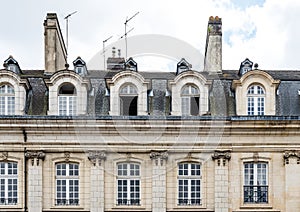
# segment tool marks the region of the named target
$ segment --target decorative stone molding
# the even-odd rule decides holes
[[[160,159],[160,164],[162,167],[164,159],[166,161],[168,158],[168,153],[166,152],[151,152],[149,155],[149,156],[151,160],[155,160],[155,163],[157,166]]]
[[[300,151],[298,150],[288,150],[283,153],[284,164],[289,164],[289,158],[293,157],[297,158],[297,164],[300,164]]]
[[[212,158],[213,160],[217,160],[218,164],[219,167],[221,164],[221,160],[224,167],[226,165],[226,161],[229,161],[231,158],[231,152],[228,150],[220,151],[222,150],[217,150],[213,153]]]
[[[0,156],[0,159],[5,161],[6,160],[8,159],[8,152],[2,152]]]
[[[65,161],[68,162],[69,162],[70,158],[70,152],[64,152]]]
[[[89,151],[88,159],[92,162],[95,167],[98,161],[99,166],[101,166],[102,161],[106,160],[107,157],[105,152],[103,151]]]
[[[45,153],[42,151],[29,151],[25,152],[25,158],[30,159],[31,159],[32,163],[33,166],[34,164],[34,160],[36,160],[36,165],[39,166],[39,161],[40,159],[43,160],[45,159]]]

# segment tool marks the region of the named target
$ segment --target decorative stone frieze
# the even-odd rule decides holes
[[[33,166],[34,164],[35,159],[36,161],[36,165],[39,166],[39,161],[40,159],[43,160],[45,159],[45,153],[42,151],[29,151],[25,152],[25,158],[30,159],[31,159],[32,163]]]
[[[68,162],[69,162],[70,158],[70,152],[64,152],[65,161]]]
[[[99,166],[101,166],[102,161],[106,160],[106,156],[107,157],[105,152],[103,151],[89,151],[88,159],[92,162],[95,167],[98,161]]]
[[[300,164],[300,151],[298,150],[288,150],[283,153],[284,164],[289,164],[289,159],[293,157],[297,159],[297,164]]]

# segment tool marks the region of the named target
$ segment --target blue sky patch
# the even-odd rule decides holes
[[[243,10],[247,9],[249,7],[254,6],[258,5],[256,6],[262,7],[264,4],[266,0],[231,0],[231,1],[234,5],[235,6]]]

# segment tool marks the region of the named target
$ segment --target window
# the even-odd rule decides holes
[[[131,84],[130,84],[123,86],[120,90],[120,115],[124,115],[135,116],[137,115],[137,105],[138,95],[136,87]]]
[[[60,164],[56,164],[56,205],[79,205],[79,165],[75,163],[58,163]]]
[[[182,115],[192,115],[196,116],[199,115],[199,90],[196,86],[192,85],[188,85],[184,87],[181,92],[181,101],[182,111]]]
[[[259,162],[261,163],[245,163],[244,166],[244,203],[268,203],[268,164],[263,162]]]
[[[71,84],[65,84],[60,88],[58,97],[59,101],[58,100],[59,115],[64,115],[69,116],[76,115],[76,103],[77,105],[76,91],[75,87]]]
[[[136,163],[119,163],[117,166],[117,205],[140,205],[140,165]]]
[[[254,85],[248,88],[247,96],[248,102],[247,100],[248,108],[248,115],[264,115],[265,105],[265,93],[264,89],[260,86],[258,85]]]
[[[11,162],[0,162],[0,205],[13,205],[17,204],[18,200],[18,172],[17,163]]]
[[[14,115],[15,111],[15,97],[14,88],[10,85],[7,84],[0,86],[0,115]]]
[[[200,164],[196,163],[180,163],[178,166],[178,205],[201,205],[201,168]]]

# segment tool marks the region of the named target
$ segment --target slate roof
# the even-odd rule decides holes
[[[212,75],[207,72],[200,72],[205,78],[213,80],[210,92],[209,103],[210,101],[210,115],[217,116],[232,116],[236,115],[235,106],[236,104],[233,91],[231,88],[232,80],[236,80],[240,78],[238,74],[239,70],[224,70],[216,75]],[[300,70],[266,70],[274,79],[281,80],[276,97],[276,115],[285,116],[300,116],[300,97],[298,93],[300,89]],[[33,115],[46,115],[48,108],[48,88],[43,80],[48,79],[53,75],[42,70],[22,70],[21,78],[27,79],[31,89],[27,93],[27,101],[25,107],[26,114]],[[105,71],[101,70],[89,70],[87,77],[91,82],[92,87],[96,94],[93,96],[88,95],[88,113],[93,115],[108,115],[109,107],[109,97],[105,95],[107,91],[105,80],[110,79],[121,71],[115,70],[109,70]],[[151,108],[153,108],[153,114],[159,114],[166,104],[165,95],[166,89],[168,89],[168,82],[176,77],[175,69],[174,72],[139,72],[146,80],[150,80],[150,85],[154,91],[153,104]],[[160,113],[168,114],[170,108],[164,108],[166,109]],[[226,108],[224,108],[220,102],[226,102]],[[215,79],[221,79],[220,83]]]

